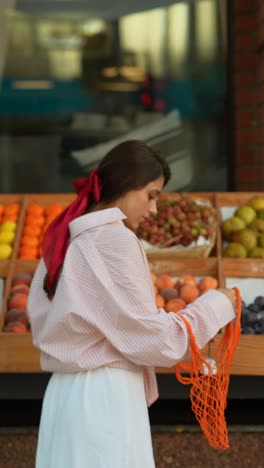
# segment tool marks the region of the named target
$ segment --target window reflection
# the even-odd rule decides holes
[[[157,8],[123,16],[114,20],[77,15],[72,18],[68,15],[39,15],[14,11],[8,13],[8,21],[2,22],[9,29],[7,49],[7,54],[0,53],[0,74],[2,62],[3,78],[0,93],[0,134],[1,170],[9,174],[8,181],[1,188],[5,191],[72,191],[70,180],[75,176],[83,175],[84,169],[78,165],[72,156],[74,151],[104,142],[121,135],[176,109],[184,125],[186,136],[193,162],[193,171],[200,177],[194,177],[190,190],[210,190],[210,175],[205,168],[210,167],[214,171],[221,166],[222,174],[220,190],[226,190],[226,157],[224,119],[226,84],[226,17],[224,3],[216,0],[197,0],[196,2],[182,1],[165,8]],[[37,185],[33,180],[19,181],[15,174],[18,168],[26,167],[26,162],[38,171],[40,159],[54,171],[58,171],[52,185],[50,176]],[[50,156],[41,152],[42,145],[41,134],[51,138]],[[40,148],[37,161],[34,152],[38,143]],[[18,149],[18,137],[22,139],[20,155]]]

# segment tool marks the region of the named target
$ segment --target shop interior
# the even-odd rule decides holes
[[[9,8],[2,11],[0,63],[0,189],[2,193],[56,193],[73,191],[71,179],[87,174],[114,143],[127,138],[143,139],[149,144],[162,150],[171,165],[173,175],[169,191],[224,191],[229,190],[226,115],[227,91],[227,52],[225,3],[217,0],[179,1],[164,1],[162,9],[155,0],[139,2],[117,2],[111,9],[106,1],[89,2],[89,9],[83,1],[58,2],[21,0],[10,1]]]

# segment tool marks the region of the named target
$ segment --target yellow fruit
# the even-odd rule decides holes
[[[0,232],[0,244],[12,244],[15,238],[15,233],[13,232]]]
[[[0,227],[0,232],[15,232],[17,224],[13,221],[6,221],[2,223]]]
[[[0,260],[4,260],[9,259],[12,253],[12,247],[10,245],[6,244],[0,244]]]

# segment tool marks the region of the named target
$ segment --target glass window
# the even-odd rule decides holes
[[[224,191],[227,187],[225,124],[226,92],[226,14],[221,3],[214,0],[197,0],[196,2],[182,1],[163,8],[148,9],[146,2],[146,10],[114,18],[92,15],[44,12],[38,13],[16,9],[3,11],[0,17],[0,143],[1,165],[0,186],[2,192],[65,192],[73,190],[71,183],[72,178],[85,175],[103,155],[97,145],[106,143],[105,150],[116,141],[135,135],[164,150],[172,165],[174,176],[170,190]]]

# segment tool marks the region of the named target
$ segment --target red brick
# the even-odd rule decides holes
[[[247,130],[246,129],[240,130],[239,128],[236,134],[236,144],[239,146],[243,146],[248,147],[255,146],[258,140],[257,129],[255,128],[254,128]]]
[[[236,120],[237,128],[241,129],[242,128],[252,128],[254,125],[256,121],[255,120],[255,112],[251,111],[238,111],[236,114]]]
[[[236,50],[234,60],[234,66],[235,70],[252,70],[256,67],[257,61],[257,53],[255,52],[249,53],[237,52]]]
[[[249,31],[251,32],[255,30],[256,30],[256,23],[257,25],[256,15],[237,15],[234,20],[235,22],[235,31],[238,32],[245,32]]]
[[[257,82],[260,83],[264,81],[264,55],[262,52],[260,55],[260,58],[257,69]],[[263,91],[263,97],[264,95],[264,89]]]
[[[254,162],[255,156],[255,150],[247,149],[243,149],[239,148],[237,154],[237,159],[239,163],[239,164],[248,165],[252,163],[253,160]]]
[[[235,107],[242,109],[243,108],[251,108],[255,106],[256,104],[256,92],[252,90],[247,90],[238,88],[234,90],[235,94]]]
[[[235,74],[235,85],[236,87],[245,88],[252,88],[255,84],[255,72],[245,71],[240,72]]]
[[[263,0],[261,0],[258,2],[257,11],[257,17],[258,21],[264,21],[264,5]]]
[[[256,44],[257,42],[257,47],[260,48],[264,45],[264,22],[262,21],[257,27],[257,39]]]
[[[258,163],[260,170],[260,174],[262,178],[263,176],[263,190],[264,188],[264,146],[262,145],[263,146],[259,146],[257,152],[257,163]]]
[[[259,177],[258,169],[257,167],[247,166],[243,166],[236,169],[236,180],[238,184],[252,184],[258,183]]]
[[[261,105],[264,104],[264,86],[263,84],[259,84],[261,85],[257,86],[256,91],[256,101],[257,105]]]
[[[264,145],[264,126],[260,126],[258,129],[257,137],[257,141],[258,145]],[[264,180],[263,183],[264,185]]]
[[[255,50],[256,46],[256,36],[254,32],[253,31],[248,33],[236,35],[235,38],[235,49],[238,50],[247,51],[251,51]]]
[[[254,0],[233,0],[234,2],[234,9],[236,13],[252,12],[256,9],[255,8]]]
[[[264,125],[264,106],[262,105],[263,106],[258,106],[257,111],[257,120],[259,126]]]

